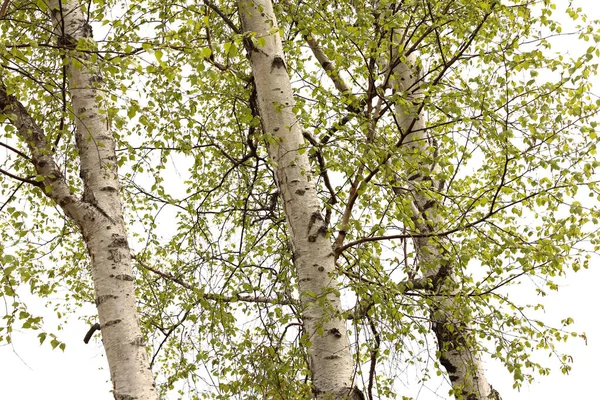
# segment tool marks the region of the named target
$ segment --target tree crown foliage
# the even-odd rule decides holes
[[[296,99],[294,110],[302,126],[313,170],[334,247],[357,365],[357,380],[383,398],[393,397],[406,365],[416,365],[424,382],[439,369],[430,335],[427,308],[437,300],[414,286],[420,274],[412,239],[422,234],[444,248],[444,260],[460,278],[454,298],[455,318],[472,324],[465,343],[501,361],[513,375],[516,387],[550,371],[533,349],[556,355],[566,373],[570,362],[554,346],[569,337],[570,317],[559,327],[550,327],[535,317],[542,304],[524,305],[511,300],[511,286],[520,285],[543,296],[557,288],[556,279],[588,265],[598,247],[597,114],[600,103],[590,90],[598,65],[600,30],[577,9],[566,8],[576,28],[563,33],[552,2],[443,0],[279,2],[274,3]],[[77,51],[91,54],[90,62],[102,71],[107,98],[104,108],[116,138],[123,198],[135,261],[139,307],[162,394],[176,389],[211,398],[308,398],[307,337],[303,337],[291,246],[267,148],[274,136],[262,130],[246,48],[250,45],[260,48],[262,37],[242,34],[235,2],[132,0],[125,3],[97,0],[83,5],[98,41],[60,42],[46,2],[13,2],[0,25],[1,82],[25,107],[55,145],[49,148],[75,194],[83,193],[73,135],[75,120],[66,83],[65,55]],[[0,340],[9,341],[15,327],[40,330],[39,339],[64,348],[59,336],[43,329],[41,317],[29,314],[16,289],[21,284],[53,305],[60,316],[94,299],[86,252],[77,229],[34,184],[38,180],[25,143],[20,141],[6,115],[2,114],[1,226],[2,294],[12,306],[0,329]],[[408,173],[429,177],[413,184],[436,204],[441,223],[428,235],[416,229],[412,213]],[[413,56],[422,75],[415,98],[391,88],[390,65]],[[409,146],[393,112],[398,104],[426,117],[425,142]],[[562,34],[590,44],[585,54],[555,54],[551,38]]]

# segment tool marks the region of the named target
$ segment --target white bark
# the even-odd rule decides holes
[[[310,357],[310,367],[315,396],[319,399],[360,399],[362,395],[353,385],[354,366],[349,346],[345,322],[341,317],[341,302],[335,275],[335,264],[331,241],[327,236],[327,227],[320,211],[321,205],[317,195],[315,183],[311,179],[308,155],[298,150],[305,148],[302,129],[292,109],[294,102],[290,80],[286,67],[281,40],[271,2],[267,0],[244,1],[238,0],[238,5],[244,33],[255,32],[253,44],[247,44],[256,87],[259,110],[264,131],[274,137],[269,148],[270,159],[276,165],[277,181],[292,242],[303,311],[303,324],[310,343],[308,350]],[[264,39],[264,46],[257,44]]]
[[[480,355],[471,348],[471,341],[467,339],[469,328],[468,316],[460,312],[460,308],[453,304],[454,296],[457,292],[457,278],[450,259],[446,258],[443,239],[433,237],[415,237],[414,242],[417,253],[420,271],[424,278],[431,280],[430,290],[439,295],[435,297],[434,306],[429,310],[432,320],[432,328],[438,342],[439,360],[446,370],[457,399],[478,400],[500,400],[498,393],[493,389],[486,379]],[[395,67],[391,77],[392,88],[395,92],[404,94],[405,102],[397,104],[395,108],[396,123],[405,137],[403,142],[408,154],[407,161],[410,166],[406,174],[406,190],[398,190],[398,194],[412,196],[412,220],[419,234],[428,234],[442,231],[442,219],[438,211],[438,204],[427,192],[434,192],[442,189],[443,183],[434,177],[439,170],[437,163],[437,144],[427,135],[425,118],[420,110],[424,94],[419,90],[421,77],[416,66],[416,58],[412,55]]]
[[[158,398],[156,393],[142,334],[138,322],[130,254],[119,194],[119,188],[114,141],[105,114],[101,113],[103,92],[100,88],[102,80],[96,66],[90,64],[90,56],[75,49],[79,40],[92,40],[91,28],[87,23],[79,3],[73,0],[59,4],[57,0],[50,2],[53,15],[54,30],[58,37],[57,43],[70,51],[68,68],[71,105],[77,122],[76,142],[81,164],[81,176],[84,186],[84,197],[80,199],[73,195],[50,151],[52,145],[42,130],[29,115],[25,107],[13,96],[9,96],[4,85],[0,85],[0,111],[9,116],[25,143],[29,146],[36,172],[45,178],[39,185],[64,211],[80,227],[92,261],[92,272],[101,332],[114,387],[114,397],[118,400],[153,400]],[[83,66],[76,67],[72,61],[75,56]]]

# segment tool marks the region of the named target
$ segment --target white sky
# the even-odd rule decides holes
[[[99,400],[112,399],[110,378],[103,350],[97,334],[90,344],[85,345],[82,340],[89,327],[74,316],[65,326],[60,338],[67,346],[65,351],[51,350],[48,344],[40,346],[36,332],[14,332],[13,344],[0,346],[0,399],[24,399]],[[573,368],[569,376],[561,375],[556,362],[548,360],[554,372],[548,377],[541,377],[534,384],[524,386],[520,392],[512,389],[513,378],[503,367],[490,361],[486,363],[488,381],[502,394],[503,400],[600,399],[597,379],[599,370],[598,361],[600,354],[600,330],[599,313],[595,308],[600,306],[596,290],[600,281],[600,266],[592,264],[591,269],[570,274],[562,283],[561,289],[542,300],[546,307],[546,321],[558,321],[569,316],[575,320],[574,330],[587,333],[587,347],[581,339],[575,338],[559,347],[559,351],[569,352],[574,358]],[[406,388],[406,392],[398,395],[415,396],[420,400],[447,399],[447,386],[442,382],[430,381],[425,389],[416,385]],[[579,43],[572,38],[554,40],[554,48],[558,50],[569,50],[576,54],[585,50],[590,44],[585,42]],[[582,7],[591,19],[600,19],[600,0],[574,0],[574,4]],[[50,328],[57,325],[39,300],[26,302],[33,314],[46,315],[45,320]],[[514,288],[513,298],[527,302],[526,298]],[[569,1],[561,0],[557,9],[557,15]],[[93,315],[94,311],[91,306],[81,315]],[[595,92],[600,94],[600,77]],[[595,257],[596,264],[600,264],[600,257]],[[532,303],[541,299],[530,297]],[[547,356],[540,354],[540,360]]]

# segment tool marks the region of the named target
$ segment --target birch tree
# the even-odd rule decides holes
[[[94,300],[98,310],[99,324],[114,387],[114,399],[157,399],[152,373],[144,345],[145,341],[138,322],[130,253],[119,193],[120,189],[114,140],[110,128],[106,107],[102,73],[92,56],[84,50],[96,50],[91,29],[78,1],[73,0],[66,2],[51,2],[47,10],[52,20],[42,22],[54,40],[47,44],[56,46],[62,58],[55,60],[55,64],[62,65],[63,83],[61,94],[48,89],[51,96],[62,95],[64,112],[58,126],[44,125],[39,116],[33,116],[27,106],[19,99],[23,89],[15,75],[3,74],[0,84],[0,107],[3,119],[13,127],[22,151],[5,144],[6,148],[18,157],[22,173],[30,176],[20,177],[5,171],[5,176],[30,185],[36,190],[36,195],[46,195],[79,230],[89,254],[92,279],[94,286]],[[71,121],[80,172],[80,184],[73,188],[73,177],[67,176],[57,160],[60,155],[57,149],[68,130],[64,124],[66,118]],[[7,140],[12,137],[10,129],[5,131]],[[31,104],[36,99],[23,99]],[[59,344],[54,338],[53,346]]]
[[[152,392],[148,365],[137,369],[143,376],[123,376],[111,360],[108,336],[121,330],[135,356],[125,358],[142,366],[145,341],[157,384],[157,397],[238,398],[412,398],[404,385],[407,367],[425,385],[436,373],[447,376],[447,398],[491,400],[510,397],[510,388],[492,387],[485,370],[504,366],[518,386],[550,373],[551,365],[540,363],[537,356],[550,354],[563,373],[569,373],[571,359],[557,343],[585,335],[569,331],[572,319],[565,315],[561,326],[548,326],[538,315],[544,304],[518,304],[511,295],[514,286],[542,296],[558,288],[556,280],[587,266],[598,248],[597,121],[598,103],[590,88],[597,71],[599,30],[574,7],[511,1],[384,1],[362,2],[228,1],[168,2],[153,0],[108,3],[99,0],[73,8],[74,25],[53,6],[10,4],[2,23],[3,142],[7,152],[3,164],[3,292],[13,304],[2,338],[9,341],[14,325],[35,329],[54,346],[65,346],[17,296],[24,287],[43,298],[68,290],[68,297],[54,305],[63,314],[75,305],[113,296],[97,308],[115,389],[119,378]],[[553,54],[552,38],[566,34],[590,45],[582,54]],[[113,324],[110,308],[129,310],[127,323]],[[93,228],[95,223],[118,236],[119,247],[112,252],[105,231]],[[566,32],[555,19],[557,12],[572,19],[573,31]],[[96,45],[84,20],[102,32]],[[118,262],[119,274],[106,269],[107,280],[97,274]],[[134,281],[139,316],[135,316]]]
[[[289,231],[293,259],[298,280],[303,325],[315,398],[361,399],[365,396],[353,386],[353,364],[345,321],[342,317],[340,293],[335,274],[335,256],[328,234],[328,223],[321,213],[322,209],[315,184],[311,176],[309,158],[305,151],[301,124],[297,120],[293,111],[295,103],[276,18],[270,1],[250,1],[240,0],[238,6],[244,34],[247,39],[245,43],[249,53],[257,99],[257,104],[263,131],[273,136],[269,148],[269,155],[276,169],[276,181]]]
[[[390,71],[390,80],[393,91],[402,95],[404,101],[395,105],[394,119],[404,135],[403,144],[407,149],[408,168],[403,175],[405,186],[394,187],[394,191],[399,197],[408,195],[411,200],[409,216],[418,235],[413,240],[417,264],[422,275],[411,284],[431,293],[433,301],[429,306],[432,330],[437,340],[439,361],[448,374],[452,387],[452,391],[457,397],[491,399],[499,399],[499,395],[487,381],[481,358],[470,332],[470,323],[468,315],[461,315],[465,311],[455,307],[455,296],[460,296],[459,285],[452,259],[447,258],[448,241],[434,233],[442,231],[443,220],[438,213],[438,200],[427,193],[443,193],[445,182],[439,179],[440,167],[437,163],[440,149],[436,139],[427,135],[427,122],[419,109],[424,97],[421,90],[422,78],[415,55],[406,57],[400,50],[393,53],[393,64],[397,65]]]

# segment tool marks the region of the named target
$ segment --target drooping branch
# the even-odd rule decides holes
[[[372,236],[361,238],[345,244],[336,251],[340,254],[350,248],[366,243],[390,240],[416,239],[431,238],[443,238],[455,233],[467,230],[488,221],[492,217],[502,211],[532,199],[542,194],[551,192],[555,190],[562,190],[573,185],[555,185],[555,186],[531,193],[523,197],[507,203],[493,209],[489,209],[486,214],[472,221],[439,232],[435,231],[420,232],[419,230],[409,233],[405,233],[393,235]],[[585,186],[594,183],[599,183],[600,181],[591,181],[578,184],[580,186]]]
[[[374,382],[376,378],[376,367],[378,359],[381,342],[381,336],[378,330],[372,317],[367,314],[368,323],[370,328],[373,335],[374,343],[370,351],[370,362],[368,382],[367,390],[367,394],[370,400],[374,400],[373,390]]]

